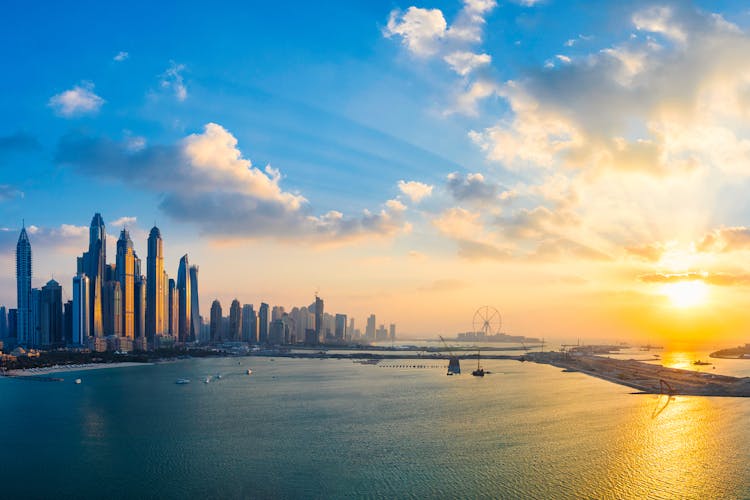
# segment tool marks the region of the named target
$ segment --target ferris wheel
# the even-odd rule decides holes
[[[490,306],[481,306],[475,313],[473,319],[473,330],[476,334],[482,332],[485,336],[489,336],[499,334],[502,326],[502,319],[498,310]]]

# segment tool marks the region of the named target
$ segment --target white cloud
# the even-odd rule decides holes
[[[160,85],[162,89],[170,90],[178,101],[184,101],[188,95],[187,90],[182,73],[185,69],[185,65],[170,61],[170,66],[160,77]]]
[[[456,73],[462,76],[466,76],[467,75],[479,67],[490,64],[492,58],[487,54],[477,54],[467,51],[456,51],[447,55],[443,58]]]
[[[682,27],[674,21],[672,8],[665,6],[655,6],[636,12],[632,18],[633,23],[638,30],[654,33],[659,33],[672,40],[683,43],[687,40],[687,36]]]
[[[418,203],[423,199],[430,196],[432,194],[434,186],[416,181],[408,181],[400,180],[398,183],[398,188],[402,193],[410,198],[413,203]]]
[[[478,212],[473,212],[460,207],[455,207],[446,210],[433,220],[433,225],[444,235],[457,240],[480,240],[484,232],[484,228],[480,218],[481,214]]]
[[[407,47],[412,54],[419,56],[429,56],[438,51],[438,43],[446,34],[447,23],[440,9],[425,9],[411,6],[404,14],[397,10],[391,12],[384,34],[389,38],[396,35],[401,37],[403,45]]]
[[[72,117],[87,114],[93,114],[99,111],[105,101],[93,92],[94,84],[90,82],[85,82],[80,85],[74,86],[72,89],[65,91],[50,98],[48,105],[54,109],[59,116],[68,117]]]
[[[570,64],[572,62],[571,58],[565,55],[559,54],[558,53],[555,57],[562,62],[566,64]]]
[[[478,116],[478,106],[479,102],[485,99],[498,94],[500,89],[494,82],[487,80],[476,80],[464,91],[457,96],[456,102],[453,108],[446,111],[445,114],[451,114],[456,112],[471,116]]]
[[[137,222],[137,217],[133,216],[124,216],[114,220],[109,223],[110,226],[119,227],[135,226]]]
[[[116,62],[120,62],[124,61],[129,58],[129,53],[125,51],[120,51],[119,53],[114,56],[113,60]]]

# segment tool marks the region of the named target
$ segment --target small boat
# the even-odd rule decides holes
[[[77,385],[82,383],[82,380],[79,378],[78,378],[74,380],[74,383],[77,384]]]
[[[216,377],[216,378],[220,380],[222,379],[222,375],[221,374],[217,374]]]
[[[204,381],[204,384],[206,384],[210,383],[210,377],[206,377]]]
[[[705,362],[700,360],[697,360],[692,363],[692,364],[698,366],[706,366],[711,365],[713,364],[709,362]]]
[[[472,375],[475,376],[480,377],[484,377],[485,373],[484,369],[480,367],[480,351],[478,351],[477,358],[477,369],[473,371],[472,370]]]
[[[174,383],[181,385],[188,384],[192,381],[189,380],[191,379],[181,378]]]
[[[251,375],[252,374],[252,370],[250,369],[249,369],[246,371],[247,375]]]

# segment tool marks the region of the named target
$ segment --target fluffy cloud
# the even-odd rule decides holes
[[[639,280],[645,283],[660,284],[696,281],[702,281],[708,284],[720,286],[746,285],[750,285],[750,274],[744,273],[724,273],[718,272],[714,273],[704,272],[688,272],[684,273],[676,273],[672,274],[654,273],[646,274],[639,276]]]
[[[88,114],[93,114],[99,111],[105,100],[94,93],[94,84],[90,82],[84,82],[83,84],[75,86],[71,89],[55,95],[49,99],[48,104],[59,116],[66,117],[73,117]]]
[[[410,198],[413,203],[418,203],[423,199],[430,196],[432,194],[434,186],[416,181],[408,181],[400,180],[398,183],[399,190],[405,195]]]
[[[391,236],[408,228],[403,216],[405,206],[396,200],[385,203],[378,212],[365,211],[355,218],[334,210],[319,216],[314,215],[308,200],[301,195],[283,190],[281,186],[282,174],[270,166],[260,169],[254,166],[237,147],[237,139],[227,130],[215,123],[208,123],[202,133],[191,134],[177,144],[147,146],[137,151],[128,150],[127,144],[90,136],[73,135],[63,138],[57,151],[57,161],[87,175],[116,180],[158,193],[161,197],[160,208],[173,219],[195,224],[206,234],[230,238],[255,237],[273,237],[281,240],[338,243],[362,237]]]
[[[160,77],[160,87],[165,90],[171,91],[177,100],[183,102],[188,96],[187,87],[186,87],[182,73],[185,69],[185,65],[170,61],[170,65],[164,73]]]
[[[447,176],[446,188],[453,198],[461,202],[488,202],[497,200],[500,189],[498,185],[487,181],[481,173],[469,173],[464,175],[454,171]]]
[[[439,43],[446,35],[447,23],[440,9],[425,9],[412,6],[403,13],[397,10],[391,12],[384,35],[389,38],[395,36],[400,37],[404,46],[414,55],[423,57],[431,55],[437,52]]]
[[[458,207],[454,207],[446,210],[438,217],[433,220],[433,225],[444,235],[457,240],[479,240],[484,232],[484,228],[480,218],[481,214],[478,212],[474,212]]]
[[[704,236],[697,244],[696,249],[702,252],[727,252],[750,249],[750,228],[744,227],[726,227],[714,230]]]
[[[137,222],[137,217],[133,216],[124,216],[111,221],[107,224],[110,226],[119,227],[135,226]]]
[[[467,51],[455,51],[443,57],[444,61],[458,74],[462,76],[466,76],[478,68],[490,64],[492,58],[487,54],[477,54]]]
[[[129,58],[129,53],[125,51],[121,51],[112,58],[116,62],[120,62],[124,61]]]

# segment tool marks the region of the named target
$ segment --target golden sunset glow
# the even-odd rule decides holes
[[[678,308],[687,308],[699,306],[706,302],[708,295],[708,287],[703,281],[697,280],[695,281],[684,281],[673,283],[669,283],[662,286],[661,293],[669,298],[672,305]]]

